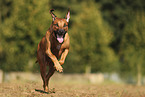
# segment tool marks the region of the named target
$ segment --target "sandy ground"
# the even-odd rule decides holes
[[[0,85],[0,97],[145,97],[145,86],[141,86],[139,87],[131,85],[127,85],[111,84],[88,84],[77,84],[61,83],[63,82],[59,83],[60,82],[55,83],[51,82],[50,88],[52,89],[55,88],[55,92],[49,93],[45,93],[43,92],[42,83],[40,82],[26,81],[24,82],[20,82],[2,83]]]

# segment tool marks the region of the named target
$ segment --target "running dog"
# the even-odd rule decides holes
[[[40,67],[40,71],[43,82],[43,87],[45,92],[49,92],[49,80],[52,75],[53,75],[56,70],[59,72],[63,72],[63,69],[61,65],[63,65],[66,57],[69,51],[70,41],[70,39],[68,33],[68,25],[70,17],[70,10],[68,10],[68,11],[65,18],[59,18],[53,13],[54,9],[52,9],[49,11],[51,15],[53,20],[51,26],[50,24],[50,28],[47,31],[45,35],[41,40],[38,45],[37,52],[37,62],[39,63]],[[49,66],[49,70],[47,74],[47,66]]]

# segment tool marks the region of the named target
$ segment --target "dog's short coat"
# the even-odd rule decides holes
[[[38,45],[37,52],[37,61],[39,62],[41,75],[43,81],[43,85],[45,92],[49,92],[48,84],[49,82],[50,77],[54,74],[55,70],[60,71],[58,72],[63,72],[63,69],[61,65],[64,64],[65,59],[69,51],[70,40],[69,37],[68,32],[67,34],[68,29],[68,25],[70,17],[70,13],[69,9],[68,11],[65,18],[60,18],[56,17],[54,13],[52,12],[55,10],[51,9],[50,12],[52,16],[53,20],[51,25],[46,34],[42,39]],[[49,70],[47,74],[46,72],[46,69],[48,65],[49,66]]]

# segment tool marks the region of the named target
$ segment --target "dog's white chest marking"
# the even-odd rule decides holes
[[[59,51],[61,47],[60,43],[59,46],[58,44],[56,48],[57,48]]]

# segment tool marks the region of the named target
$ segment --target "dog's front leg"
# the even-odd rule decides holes
[[[46,54],[50,57],[54,64],[54,68],[55,67],[57,71],[62,72],[63,72],[63,68],[62,67],[59,63],[55,55],[53,55],[49,47],[46,51]]]
[[[66,57],[69,51],[69,49],[65,49],[61,56],[60,60],[59,61],[60,64],[63,65]]]

